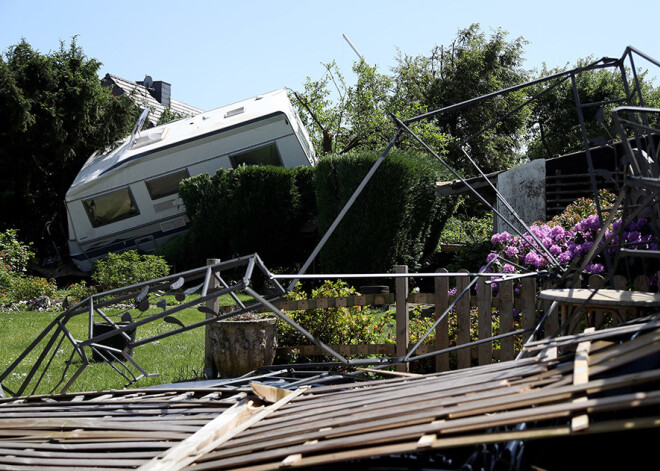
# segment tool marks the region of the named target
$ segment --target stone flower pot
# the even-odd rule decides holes
[[[210,324],[209,336],[211,352],[216,369],[220,377],[238,377],[265,365],[270,365],[274,360],[276,352],[276,318],[270,317],[255,317],[249,315],[240,316]]]

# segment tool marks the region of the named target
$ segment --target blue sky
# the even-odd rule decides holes
[[[525,48],[527,68],[540,67],[543,62],[552,67],[570,64],[583,57],[620,56],[628,44],[660,60],[660,43],[657,32],[660,7],[656,0],[641,0],[624,5],[620,0],[523,2],[507,0],[475,1],[379,0],[337,0],[330,2],[291,0],[269,1],[152,0],[148,2],[116,0],[109,2],[90,0],[0,0],[0,50],[4,51],[23,37],[40,52],[45,53],[58,48],[60,39],[67,41],[75,34],[87,55],[103,62],[99,75],[109,72],[133,80],[142,80],[147,73],[154,79],[171,82],[173,98],[204,109],[211,109],[281,87],[300,89],[307,76],[318,78],[324,73],[321,63],[336,60],[348,81],[352,81],[351,64],[357,57],[341,35],[346,34],[370,63],[385,71],[392,67],[397,49],[408,55],[428,54],[435,44],[449,44],[458,30],[476,22],[486,31],[499,27],[509,32],[509,38],[523,37],[530,42]],[[632,12],[632,3],[638,6],[638,14]]]

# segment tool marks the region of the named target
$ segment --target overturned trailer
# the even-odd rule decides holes
[[[110,252],[132,249],[150,252],[170,238],[188,230],[191,224],[178,193],[178,184],[182,179],[204,173],[212,174],[219,169],[228,169],[243,165],[275,165],[290,167],[315,165],[316,157],[309,136],[283,88],[198,115],[140,131],[147,114],[142,115],[132,135],[111,151],[92,155],[82,168],[66,194],[65,202],[67,211],[70,255],[80,270],[90,271],[94,260]]]

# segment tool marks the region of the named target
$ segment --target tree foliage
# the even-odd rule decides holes
[[[423,113],[428,110],[422,102],[408,100],[398,89],[401,85],[396,82],[396,78],[380,73],[377,66],[370,66],[364,61],[355,62],[352,72],[357,76],[355,85],[349,86],[334,61],[324,66],[327,72],[318,80],[307,79],[302,92],[294,92],[294,100],[302,119],[310,133],[318,154],[346,153],[352,150],[382,150],[396,133],[396,125],[389,115],[394,115],[403,120]],[[413,124],[412,129],[437,151],[443,154],[446,141],[444,134],[432,123],[423,122]],[[421,150],[421,146],[409,136],[403,136],[398,143],[398,148]]]
[[[408,100],[419,100],[428,110],[435,110],[459,103],[525,82],[528,73],[522,68],[525,39],[519,38],[508,41],[506,32],[500,29],[494,30],[488,38],[477,23],[460,31],[449,46],[434,46],[429,57],[419,56],[414,58],[407,56],[399,57],[395,72],[399,86]],[[435,118],[435,123],[451,140],[449,146],[449,157],[455,167],[466,169],[468,173],[473,173],[460,148],[469,138],[467,146],[468,152],[484,171],[494,171],[511,165],[519,159],[525,120],[524,111],[507,115],[525,101],[525,91],[518,91],[477,103],[452,111],[443,113]],[[503,118],[503,122],[475,137],[471,137],[497,118]]]
[[[570,78],[552,88],[553,83],[538,84],[530,89],[528,93],[534,95],[547,90],[532,103],[529,117],[527,143],[528,141],[527,157],[531,159],[556,157],[584,148],[583,139],[571,80]],[[608,68],[585,71],[575,75],[576,86],[580,102],[585,105],[624,99],[626,94],[620,68]],[[615,141],[620,139],[613,128],[609,110],[624,103],[616,102],[601,106],[587,106],[582,109],[588,137],[592,138],[601,137],[607,141]],[[658,104],[658,91],[647,78],[647,72],[639,70],[637,74],[641,92],[645,105],[653,107]],[[575,65],[570,67],[556,68],[548,70],[544,65],[537,77],[546,77],[571,69],[582,68],[594,62],[592,56],[577,61]],[[631,77],[631,70],[626,70],[628,81]],[[636,93],[633,97],[638,100]]]
[[[363,61],[356,63],[353,68],[358,80],[354,86],[348,86],[334,63],[326,64],[326,72],[320,80],[314,81],[308,78],[303,92],[298,94],[299,107],[321,153],[344,152],[354,148],[369,150],[382,149],[394,134],[396,126],[388,116],[389,112],[404,120],[437,109],[502,89],[525,81],[527,73],[522,67],[524,41],[521,37],[508,42],[506,32],[498,29],[488,38],[476,24],[459,31],[455,40],[448,46],[435,46],[428,57],[399,55],[392,75],[381,74]],[[503,116],[521,104],[525,98],[524,92],[518,92],[440,116],[433,120],[414,123],[412,130],[421,136],[437,153],[447,153],[454,166],[472,172],[459,146],[493,119]],[[484,170],[490,171],[510,165],[518,159],[525,122],[525,113],[514,113],[496,127],[469,141],[470,154]],[[420,148],[416,141],[407,135],[397,144],[402,148]],[[329,135],[332,139],[332,146],[319,145],[325,137],[327,143]],[[337,98],[337,102],[330,100],[334,94]]]
[[[0,60],[0,166],[0,202],[3,208],[3,216],[0,229],[12,227],[19,228],[24,237],[39,243],[45,222],[57,212],[64,222],[63,201],[67,190],[79,170],[93,151],[107,147],[129,132],[136,117],[135,107],[126,97],[113,98],[110,89],[102,88],[97,72],[102,63],[86,57],[74,37],[68,45],[61,41],[59,50],[44,55],[36,51],[24,40],[8,49]]]

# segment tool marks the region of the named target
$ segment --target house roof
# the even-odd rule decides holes
[[[107,73],[104,79],[105,83],[115,85],[115,94],[125,94],[131,98],[139,107],[143,109],[149,107],[151,110],[148,120],[155,126],[166,107],[150,94],[146,87],[133,81],[127,80],[118,76]],[[203,112],[202,110],[174,99],[170,99],[170,108],[172,112],[188,117],[194,116]]]

